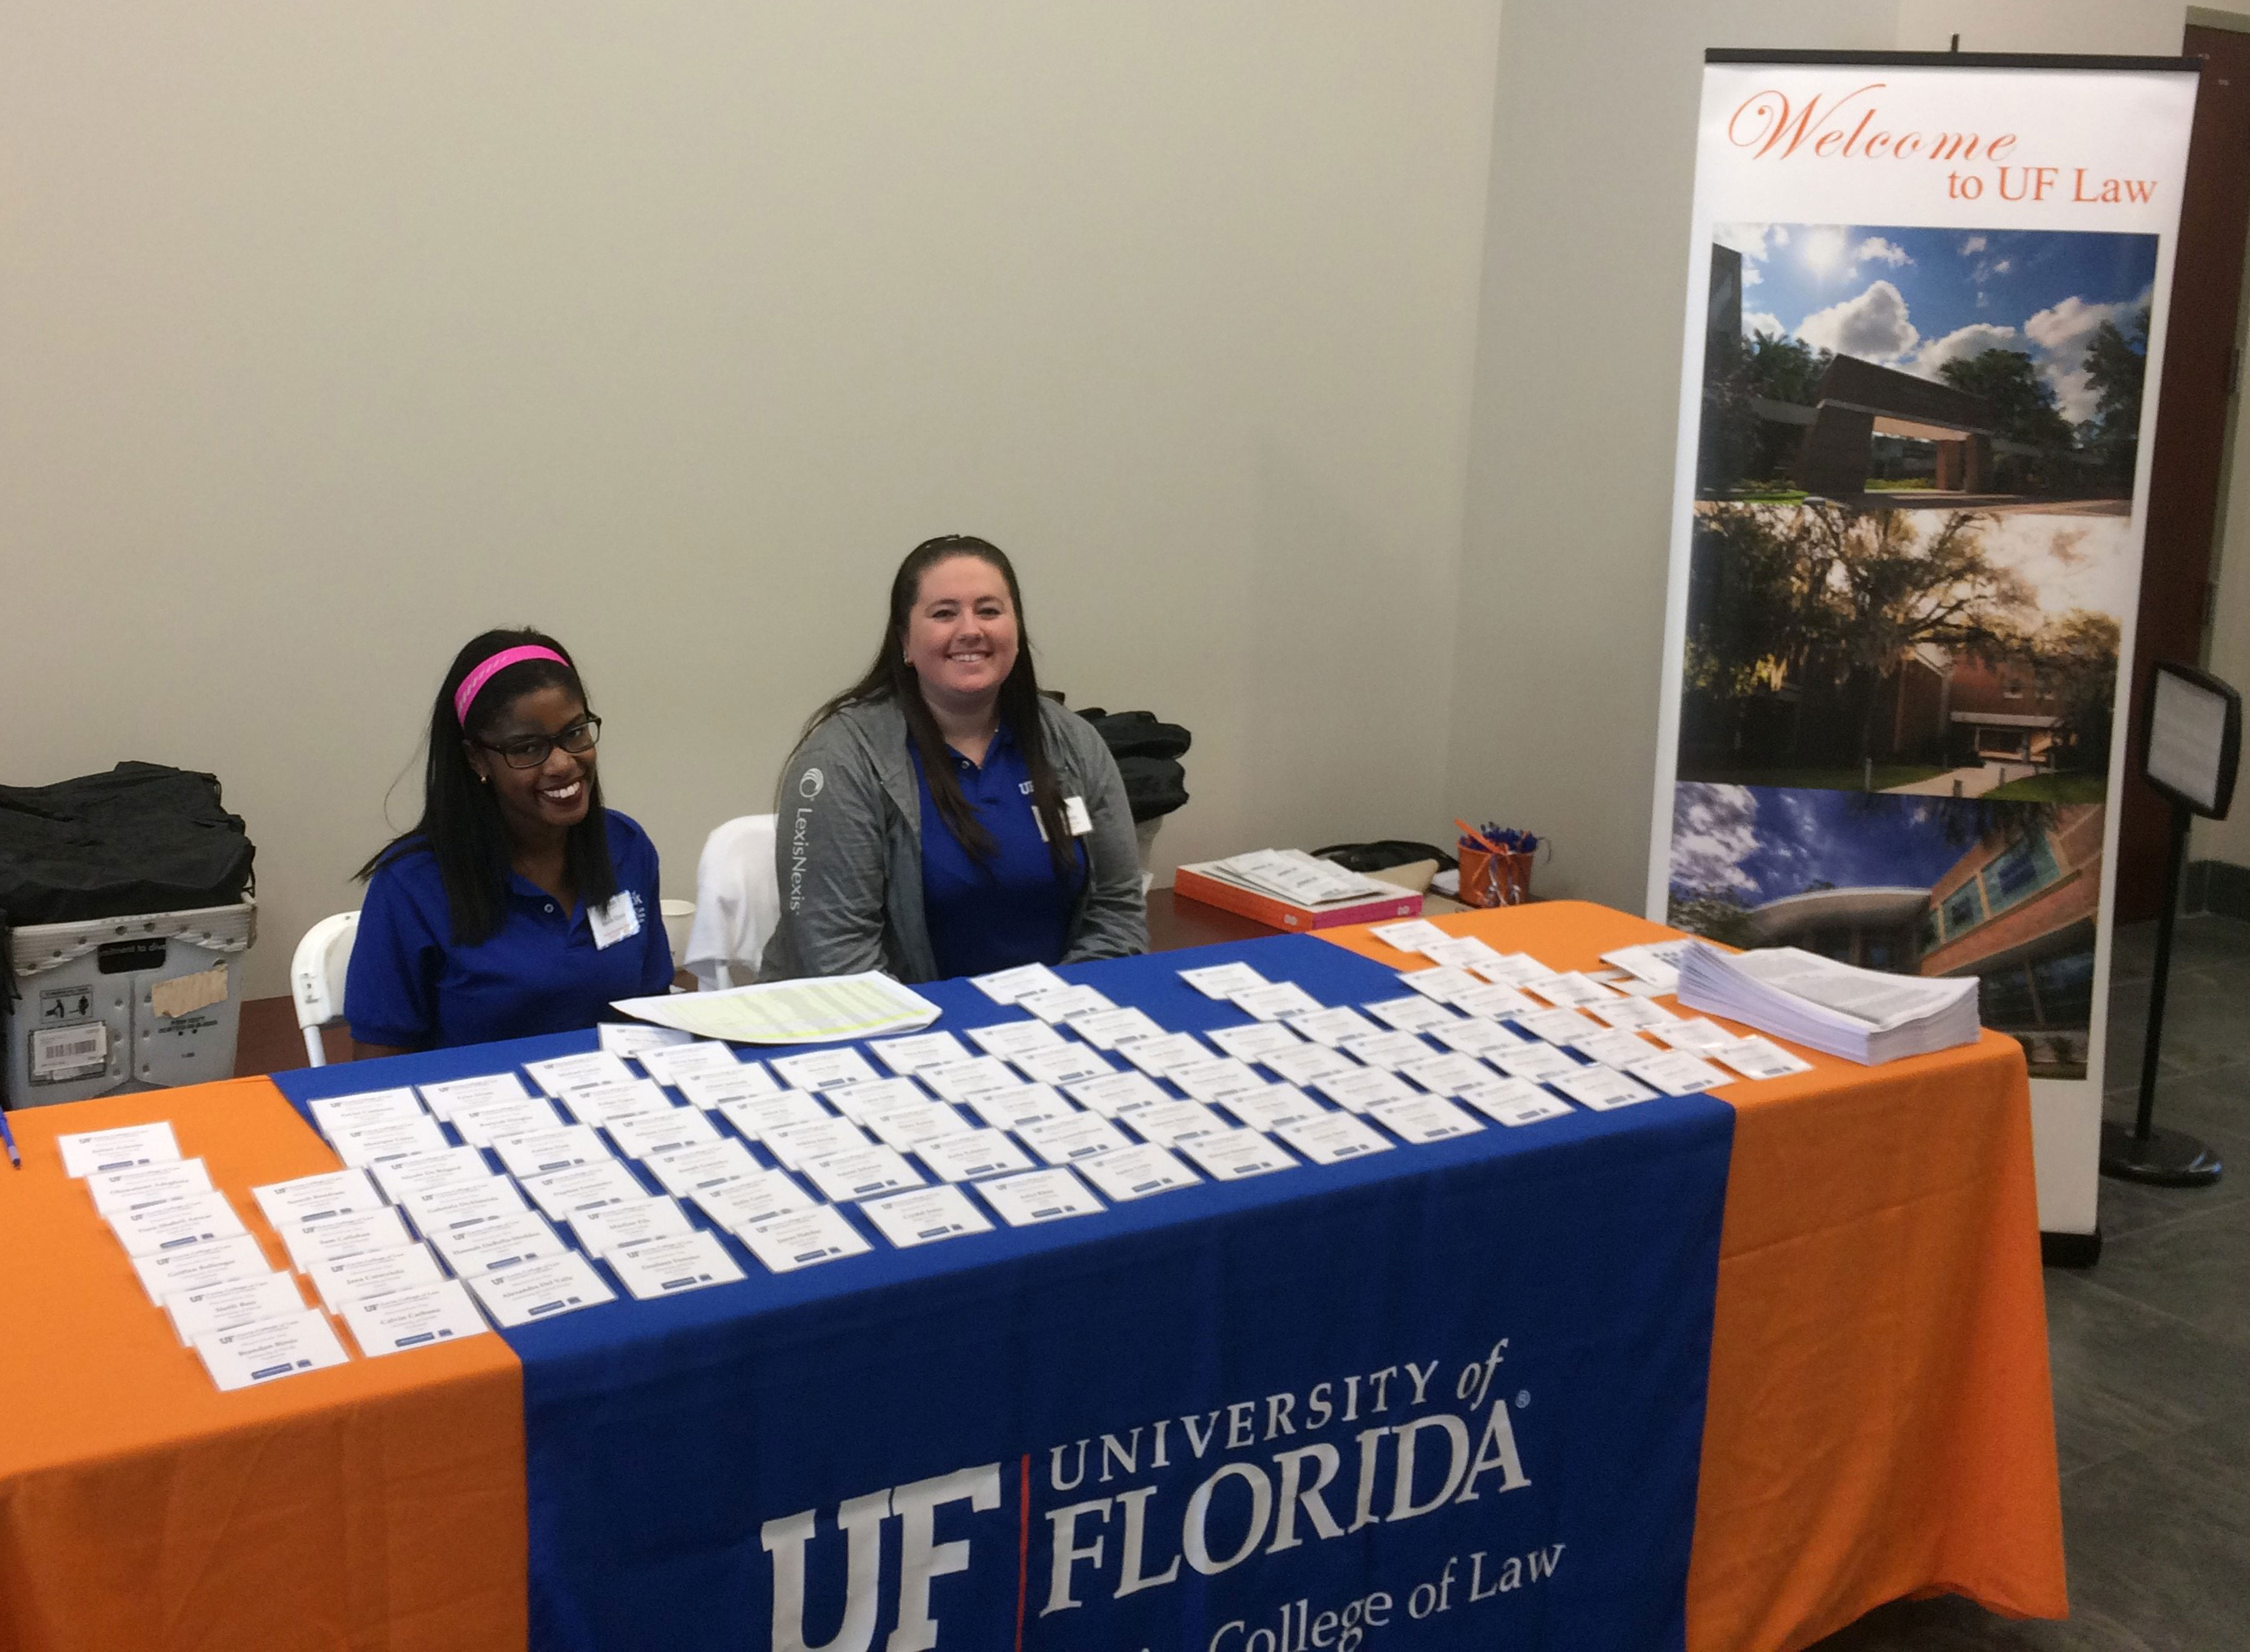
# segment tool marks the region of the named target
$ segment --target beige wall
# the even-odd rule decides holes
[[[1046,676],[1078,702],[1150,708],[1195,729],[1191,807],[1164,834],[1169,860],[1442,820],[1446,716],[1499,0],[1287,0],[1224,5],[533,3],[136,5],[41,0],[13,7],[0,70],[0,581],[10,689],[3,778],[39,784],[135,757],[216,771],[259,843],[263,930],[248,991],[284,992],[288,949],[311,919],[356,902],[349,873],[418,808],[417,732],[451,653],[486,625],[537,622],[577,650],[609,728],[603,771],[612,800],[652,829],[673,895],[690,895],[701,836],[722,818],[763,807],[796,727],[872,653],[889,568],[926,534],[984,532],[1018,556]]]

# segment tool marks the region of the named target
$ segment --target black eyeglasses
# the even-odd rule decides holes
[[[550,736],[535,736],[499,743],[479,741],[478,744],[500,756],[511,769],[531,769],[542,765],[556,747],[571,755],[582,755],[593,750],[598,741],[603,719],[591,714]]]

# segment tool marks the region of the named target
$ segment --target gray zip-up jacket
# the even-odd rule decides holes
[[[816,728],[789,758],[779,794],[776,849],[781,918],[761,961],[762,981],[881,970],[908,984],[933,979],[938,971],[927,927],[922,888],[919,791],[904,714],[894,701],[845,706]],[[1072,917],[1065,962],[1146,952],[1148,937],[1134,823],[1116,761],[1091,724],[1053,702],[1041,699],[1042,733],[1062,796],[1084,798],[1094,827],[1086,840],[1089,874]]]

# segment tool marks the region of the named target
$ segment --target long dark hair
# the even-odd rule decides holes
[[[1032,649],[1015,570],[1006,554],[990,542],[974,536],[949,535],[924,541],[908,554],[893,578],[887,625],[873,663],[859,681],[822,705],[806,723],[805,736],[847,705],[896,701],[905,719],[939,816],[973,859],[989,863],[998,847],[963,796],[949,751],[921,695],[917,674],[904,657],[910,620],[923,576],[931,567],[961,556],[977,559],[997,570],[1005,583],[1018,631],[1018,657],[998,691],[998,716],[1023,755],[1032,785],[1032,803],[1045,829],[1050,858],[1058,878],[1076,871],[1075,840],[1067,830],[1061,797],[1045,739]]]
[[[459,687],[480,663],[517,646],[547,647],[569,662],[569,652],[552,636],[529,628],[490,630],[472,639],[455,657],[435,698],[428,731],[423,814],[416,825],[385,846],[356,874],[361,881],[405,855],[425,848],[436,859],[449,908],[453,944],[471,947],[490,939],[503,925],[510,863],[510,842],[496,802],[469,763],[463,743],[487,736],[510,702],[525,693],[558,686],[591,708],[575,665],[542,659],[514,662],[495,674],[480,688],[465,721],[456,716],[454,700]],[[616,895],[615,875],[607,844],[604,805],[597,771],[588,776],[588,812],[566,835],[566,866],[582,904],[599,905]]]

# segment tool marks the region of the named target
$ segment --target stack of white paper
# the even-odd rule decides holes
[[[1309,907],[1356,899],[1374,900],[1398,893],[1397,886],[1381,883],[1298,849],[1270,849],[1246,853],[1203,865],[1204,873],[1296,905]]]
[[[1730,955],[1699,943],[1681,957],[1678,997],[1682,1005],[1748,1023],[1768,1033],[1867,1065],[1977,1041],[1978,1035],[1977,978],[1929,979],[1855,968],[1797,948],[1774,948]]]

